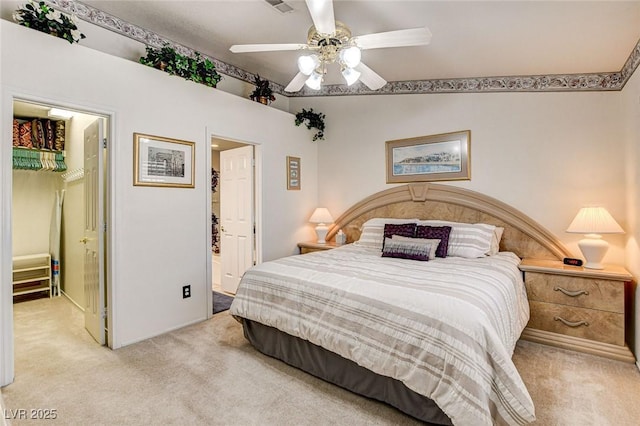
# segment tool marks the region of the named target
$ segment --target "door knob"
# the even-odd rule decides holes
[[[224,226],[221,226],[221,232],[225,232],[225,230]]]
[[[88,238],[86,237],[83,238],[78,241],[85,244],[88,242]]]

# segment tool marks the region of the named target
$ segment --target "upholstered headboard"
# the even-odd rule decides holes
[[[337,219],[327,235],[327,240],[331,240],[340,228],[347,236],[347,242],[353,242],[359,238],[362,224],[371,218],[380,217],[434,219],[471,223],[487,223],[505,228],[499,250],[513,252],[520,257],[560,260],[564,257],[572,257],[571,252],[548,230],[521,212],[494,198],[467,189],[439,184],[425,183],[413,183],[391,188],[372,195],[354,205]]]

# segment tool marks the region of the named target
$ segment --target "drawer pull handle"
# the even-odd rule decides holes
[[[560,321],[567,326],[572,327],[578,327],[582,325],[587,326],[590,324],[586,321],[582,321],[584,320],[574,322],[565,320],[561,317],[555,315],[554,320],[559,321]]]
[[[572,291],[564,289],[565,288],[560,287],[556,287],[555,286],[554,291],[559,291],[566,295],[570,297],[576,297],[584,294],[585,295],[589,295],[589,291],[585,290]]]

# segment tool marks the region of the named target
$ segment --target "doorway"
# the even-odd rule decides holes
[[[212,174],[211,217],[212,281],[213,291],[235,294],[239,280],[244,272],[255,263],[256,256],[255,195],[256,180],[255,173],[255,145],[213,137],[211,141],[211,160]]]
[[[14,270],[12,289],[15,303],[29,304],[32,298],[44,304],[48,298],[58,304],[63,300],[83,314],[86,331],[100,345],[108,343],[106,323],[106,293],[105,276],[106,256],[105,223],[107,199],[106,192],[106,130],[108,126],[108,117],[78,110],[65,109],[54,105],[14,99],[13,106],[13,136],[12,211],[12,251]],[[36,272],[30,272],[36,261],[43,265]],[[29,309],[27,305],[21,305],[21,310]]]

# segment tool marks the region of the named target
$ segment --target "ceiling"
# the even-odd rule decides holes
[[[366,50],[362,61],[388,81],[549,74],[564,74],[619,71],[640,38],[640,2],[516,1],[348,1],[334,0],[334,12],[337,19],[347,24],[355,35],[427,26],[434,35],[428,46]],[[83,1],[89,5],[223,61],[286,86],[297,72],[296,61],[299,51],[232,54],[228,48],[233,44],[268,43],[304,43],[312,22],[304,0],[285,1],[294,11],[284,14],[280,13],[263,0],[212,1],[153,1],[153,8],[150,1]],[[336,69],[325,78],[327,83],[342,83],[339,74]]]
[[[640,1],[399,1],[350,1],[334,0],[335,17],[349,26],[354,35],[427,26],[433,34],[431,43],[425,46],[365,50],[362,61],[388,81],[425,80],[431,79],[619,72],[640,38]],[[286,86],[297,72],[296,59],[300,51],[231,54],[229,47],[233,44],[276,43],[305,43],[307,32],[312,23],[304,0],[284,0],[294,10],[283,15],[263,0],[155,1],[88,1],[84,3],[207,55]],[[325,82],[329,84],[342,84],[338,70],[330,70]]]

